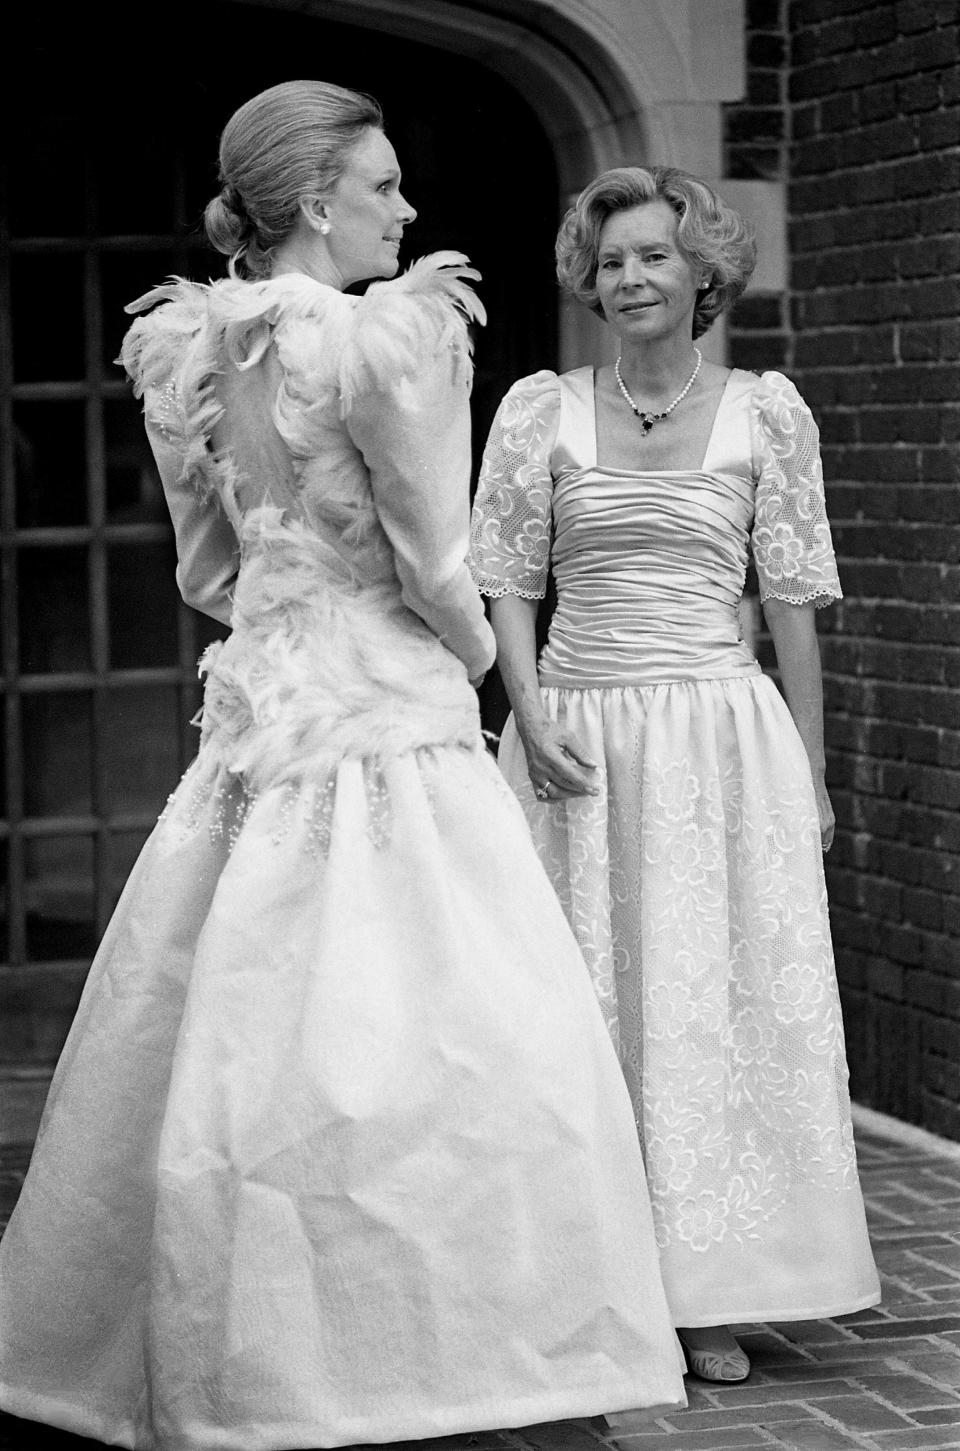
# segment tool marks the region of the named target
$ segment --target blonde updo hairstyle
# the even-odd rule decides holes
[[[219,153],[221,192],[208,203],[203,219],[210,244],[230,258],[230,274],[256,280],[269,275],[273,250],[290,235],[297,218],[301,196],[328,194],[345,169],[350,151],[370,128],[383,130],[383,115],[378,102],[366,95],[318,81],[289,81],[270,88],[251,98],[235,112],[222,132]]]
[[[606,170],[589,183],[562,221],[556,241],[557,274],[561,285],[597,314],[604,316],[596,288],[600,232],[609,215],[657,200],[665,201],[678,217],[677,239],[679,248],[693,268],[710,278],[708,287],[698,295],[693,318],[693,339],[705,334],[717,316],[743,292],[756,264],[756,249],[752,230],[739,213],[729,206],[704,182],[681,170],[668,167],[625,167]]]

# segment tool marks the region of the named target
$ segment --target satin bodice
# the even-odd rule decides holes
[[[559,599],[539,665],[544,685],[595,687],[743,676],[757,673],[760,667],[741,635],[738,607],[743,590],[754,504],[748,400],[755,378],[735,371],[727,381],[700,470],[643,472],[605,468],[597,465],[593,369],[583,368],[561,378],[560,422],[552,460],[554,476],[552,564]]]

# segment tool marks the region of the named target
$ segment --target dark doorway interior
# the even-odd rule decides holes
[[[222,274],[224,260],[206,247],[198,229],[204,203],[216,189],[217,137],[231,110],[260,88],[297,76],[324,78],[372,92],[381,101],[405,174],[405,192],[420,210],[403,261],[443,247],[466,251],[483,273],[481,292],[492,323],[477,339],[474,415],[478,450],[502,392],[514,378],[555,361],[556,295],[552,280],[552,245],[559,205],[551,148],[522,97],[490,71],[450,53],[274,7],[195,0],[186,6],[27,7],[18,16],[18,43],[7,81],[7,223],[0,240],[0,307],[13,344],[0,357],[4,592],[2,600],[6,742],[0,827],[0,870],[8,885],[0,931],[0,1061],[43,1064],[58,1052],[87,964],[133,859],[165,797],[195,751],[196,657],[215,629],[176,600],[170,531],[134,401],[114,361],[126,323],[122,306],[173,271],[201,279]],[[496,721],[503,712],[488,687],[487,707]]]

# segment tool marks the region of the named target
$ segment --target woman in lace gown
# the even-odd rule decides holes
[[[394,276],[402,228],[413,219],[375,102],[316,82],[294,82],[255,96],[227,125],[220,150],[225,189],[207,210],[211,239],[235,257],[230,278],[204,286],[175,280],[140,299],[124,348],[177,531],[180,585],[187,599],[233,625],[229,640],[207,653],[201,749],[140,856],[101,947],[55,1078],[30,1171],[0,1254],[0,1403],[8,1411],[124,1447],[261,1451],[393,1441],[684,1401],[680,1359],[665,1300],[629,1099],[576,943],[532,847],[522,813],[482,742],[473,687],[493,660],[493,637],[464,562],[469,514],[468,319],[482,317],[463,257],[441,253],[355,297],[342,288],[365,278]]]
[[[743,221],[702,183],[673,169],[624,168],[603,174],[588,186],[561,226],[557,247],[560,281],[613,326],[622,348],[617,367],[536,373],[511,387],[492,427],[474,511],[471,565],[491,608],[501,670],[513,708],[501,740],[499,763],[524,807],[538,850],[580,942],[629,1086],[642,1139],[668,1300],[692,1369],[710,1379],[742,1379],[750,1368],[727,1323],[816,1318],[855,1311],[879,1299],[857,1175],[821,851],[830,847],[834,820],[824,782],[821,691],[814,611],[840,594],[825,509],[816,425],[793,385],[779,373],[756,375],[703,362],[694,341],[747,283],[755,252]],[[743,640],[737,614],[751,545],[787,703]],[[552,566],[559,601],[537,669],[534,619]]]

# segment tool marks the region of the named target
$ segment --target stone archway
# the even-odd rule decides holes
[[[679,166],[716,182],[722,171],[722,103],[742,97],[744,81],[744,0],[715,0],[708,25],[696,0],[485,0],[482,7],[471,0],[234,0],[238,4],[267,5],[427,44],[475,60],[515,87],[537,117],[553,149],[562,203],[567,204],[595,173],[612,166],[651,160]],[[604,328],[583,309],[560,303],[558,362],[561,369],[605,355],[607,346]],[[749,212],[768,212],[774,197],[745,194],[742,182],[734,202]],[[718,328],[708,346],[719,357],[724,349],[723,331]]]
[[[643,123],[630,87],[613,53],[593,36],[590,29],[555,13],[548,28],[533,15],[547,7],[518,4],[477,6],[457,0],[236,0],[240,3],[285,9],[422,43],[478,62],[515,87],[533,111],[555,150],[561,191],[566,194],[579,190],[595,171],[646,152]]]
[[[85,39],[83,12],[54,28],[34,14],[12,84],[31,126],[8,142],[10,207],[0,258],[3,323],[12,322],[13,345],[0,360],[0,413],[8,423],[0,464],[4,493],[4,664],[9,678],[5,813],[0,825],[0,857],[13,907],[0,922],[0,1010],[6,1022],[0,1056],[41,1081],[66,1032],[93,945],[139,843],[195,745],[189,728],[201,623],[175,604],[167,522],[144,449],[138,407],[112,366],[125,322],[121,305],[172,270],[210,276],[211,258],[199,254],[195,227],[215,179],[215,140],[224,117],[252,91],[298,72],[322,75],[338,56],[345,84],[385,83],[391,102],[402,92],[404,58],[418,45],[438,55],[444,83],[438,118],[463,116],[464,87],[497,94],[472,134],[477,199],[453,196],[448,136],[429,136],[434,118],[423,104],[403,140],[419,167],[424,196],[446,204],[424,207],[422,250],[453,244],[477,252],[491,316],[501,319],[495,362],[478,354],[477,416],[523,370],[599,360],[606,347],[599,323],[574,306],[558,315],[548,260],[557,210],[599,169],[637,159],[670,161],[709,177],[720,176],[721,102],[741,94],[742,0],[715,0],[708,27],[693,0],[193,0],[173,0],[190,41],[171,52],[147,46],[129,85],[136,90],[137,127],[119,124],[115,63],[103,52],[79,72],[74,59]],[[129,605],[128,582],[150,579],[161,577],[147,622]],[[346,28],[378,40],[349,54],[311,36]],[[519,208],[495,192],[511,135],[522,135],[510,179]],[[145,752],[144,718],[155,724],[156,755]],[[432,64],[411,83],[411,98],[423,102],[422,88]],[[45,765],[44,751],[62,762],[58,774]],[[274,19],[285,37],[268,44]]]

